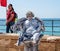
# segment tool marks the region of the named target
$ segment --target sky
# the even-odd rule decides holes
[[[35,15],[36,17],[43,18],[60,18],[60,0],[7,0],[7,5],[11,3],[12,4],[13,4],[14,9],[17,14],[18,14],[18,18],[25,17],[26,17],[26,13],[29,11],[32,11]],[[0,18],[6,18],[6,8],[1,6],[0,7]]]

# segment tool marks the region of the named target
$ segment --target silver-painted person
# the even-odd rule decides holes
[[[39,38],[41,30],[44,30],[43,22],[40,20],[38,18],[34,17],[34,14],[30,11],[26,14],[26,18],[24,18],[22,19],[23,21],[19,20],[15,26],[16,29],[16,26],[19,27],[21,31],[22,30],[22,36],[21,37],[19,37],[19,40],[17,42],[18,45],[20,45],[21,42],[23,42],[24,38],[27,37],[27,39],[32,39],[33,40],[33,43],[36,43]],[[22,28],[19,27],[19,26],[22,26]],[[20,25],[18,26],[18,25]]]
[[[22,19],[18,20],[18,22],[13,26],[13,31],[16,31],[17,29],[20,29],[21,32],[22,32],[22,35],[21,36],[20,35],[18,40],[16,44],[18,46],[18,45],[21,45],[21,42],[23,42],[25,40],[26,37],[28,41],[28,39],[32,39],[33,44],[36,44],[37,43],[38,44],[38,42],[37,41],[40,39],[40,36],[41,34],[40,34],[41,31],[44,31],[44,25],[43,22],[39,19],[37,17],[34,17],[34,14],[31,11],[27,12],[27,14],[26,14],[26,18],[22,18]],[[38,46],[33,45],[33,48],[30,47],[29,49],[31,50],[32,49],[33,51],[37,51],[38,50]],[[27,46],[26,46],[24,51],[29,51],[27,50],[28,48],[26,48]],[[31,48],[31,49],[30,48]],[[37,48],[37,49],[36,49]]]

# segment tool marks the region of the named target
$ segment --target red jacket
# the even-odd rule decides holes
[[[10,22],[14,22],[15,20],[15,15],[14,17],[15,13],[14,11],[7,11],[7,21]],[[13,14],[13,15],[12,16],[12,14]],[[12,19],[11,20],[11,18],[12,18]]]

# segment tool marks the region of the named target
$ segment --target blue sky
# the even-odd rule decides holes
[[[25,15],[27,11],[32,11],[35,15],[36,16],[42,18],[60,18],[60,0],[9,0],[7,1],[9,5],[10,3],[13,4],[14,9],[17,14],[18,14],[18,18],[25,17],[27,16]],[[6,8],[0,6],[0,18],[6,18]]]

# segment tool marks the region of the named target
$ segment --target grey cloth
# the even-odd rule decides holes
[[[13,26],[11,26],[11,29],[14,33],[18,31],[20,31],[20,26],[22,26],[22,27],[24,31],[23,32],[25,32],[26,29],[24,24],[27,19],[27,18],[21,18],[21,19],[19,19]],[[37,26],[37,32],[39,32],[40,30],[43,30],[44,31],[44,24],[43,24],[43,21],[42,21],[36,17],[35,17],[35,20],[32,20],[33,22],[37,22],[38,21],[39,23],[38,23],[39,24],[39,27],[37,25],[34,24],[35,25],[35,28]],[[36,21],[36,20],[38,20]],[[31,23],[31,22],[30,23]],[[31,24],[30,24],[31,25]],[[42,27],[42,28],[41,27]]]
[[[19,31],[20,31],[21,27],[20,29],[21,26],[23,29],[23,24],[26,19],[27,18],[23,18],[19,19],[12,27],[11,25],[11,30],[15,33]]]

